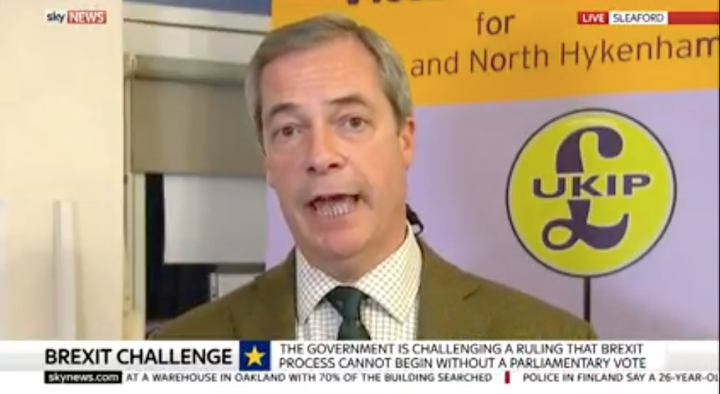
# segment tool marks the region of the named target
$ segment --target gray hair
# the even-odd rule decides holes
[[[386,39],[370,28],[366,27],[347,17],[336,14],[323,14],[284,26],[269,33],[265,38],[251,60],[245,81],[245,92],[248,109],[261,141],[262,129],[262,98],[260,94],[260,77],[265,67],[274,60],[291,52],[312,48],[339,38],[350,37],[359,41],[371,54],[377,62],[380,84],[393,109],[394,114],[399,124],[412,114],[412,104],[409,88],[408,78],[404,70],[401,58]]]

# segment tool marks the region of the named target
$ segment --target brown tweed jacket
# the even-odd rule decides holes
[[[423,340],[590,340],[597,338],[589,323],[525,294],[488,280],[477,277],[462,271],[445,261],[427,246],[424,242],[420,241],[423,257],[419,310],[418,339]],[[199,307],[164,325],[152,335],[152,339],[167,340],[295,340],[295,262],[293,252],[284,263],[260,276],[253,282],[213,302]]]

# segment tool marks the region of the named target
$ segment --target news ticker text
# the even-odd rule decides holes
[[[233,342],[148,341],[138,342],[72,342],[0,343],[0,372],[43,371],[45,384],[98,384],[253,383],[425,383],[542,384],[546,383],[631,384],[718,384],[718,345],[717,341],[695,342],[658,342],[574,341],[570,342],[426,341],[401,342],[345,341],[318,342],[257,340]]]
[[[381,370],[394,369],[473,371],[483,369],[590,370],[638,370],[658,372],[693,371],[716,371],[718,366],[716,342],[471,342],[450,341],[446,342],[421,341],[417,342],[355,342],[241,341],[237,342],[199,342],[195,344],[171,342],[143,342],[138,346],[66,346],[42,347],[37,365],[44,370],[102,369],[132,371],[143,371],[147,369],[183,371],[209,370],[217,372],[236,371],[326,371],[348,369]]]
[[[718,372],[607,372],[601,373],[564,371],[560,372],[507,371],[475,372],[379,372],[369,371],[319,372],[277,372],[255,373],[233,372],[151,372],[96,371],[87,370],[83,371],[44,371],[44,384],[86,384],[165,383],[419,383],[486,383],[490,384],[533,383],[640,383],[644,384],[655,383],[718,383]]]

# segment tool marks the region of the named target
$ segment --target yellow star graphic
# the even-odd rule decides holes
[[[245,353],[245,357],[246,356],[248,360],[247,362],[247,366],[250,366],[256,364],[259,366],[262,366],[262,359],[265,355],[265,353],[261,352],[258,351],[257,347],[253,347],[252,351],[248,352]]]

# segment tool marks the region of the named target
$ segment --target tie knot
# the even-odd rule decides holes
[[[326,296],[327,301],[335,308],[345,321],[354,321],[360,319],[360,314],[362,301],[367,298],[366,294],[360,290],[353,287],[343,286],[338,286],[329,292]]]

